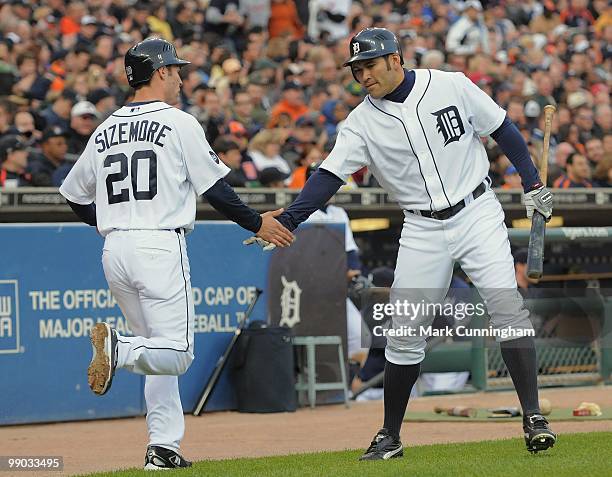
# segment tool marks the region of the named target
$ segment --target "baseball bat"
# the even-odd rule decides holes
[[[527,277],[531,279],[541,279],[543,272],[544,241],[545,239],[545,227],[546,221],[544,216],[536,210],[532,217],[532,222],[528,249],[527,266]],[[553,116],[556,110],[555,106],[551,105],[544,106],[545,126],[542,154],[540,164],[540,177],[544,186],[546,187],[550,138]]]
[[[198,399],[197,404],[193,412],[193,416],[199,416],[205,406],[215,387],[234,347],[242,331],[246,325],[246,323],[259,297],[263,292],[262,290],[257,288],[253,297],[245,313],[243,320],[239,323],[229,344],[217,362],[215,367],[206,384]]]
[[[477,417],[477,409],[463,406],[450,407],[446,407],[434,406],[434,412],[438,414],[445,413],[449,416],[466,417]]]
[[[521,410],[517,407],[499,407],[487,410],[492,414],[487,417],[490,418],[507,418],[516,417],[521,415]]]

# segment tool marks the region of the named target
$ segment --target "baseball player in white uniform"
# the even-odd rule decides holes
[[[319,39],[322,34],[327,34],[331,40],[337,40],[346,38],[349,32],[348,19],[351,10],[352,0],[310,0],[309,5],[309,11],[308,34],[311,38]]]
[[[184,433],[184,421],[177,378],[187,370],[194,358],[194,309],[185,237],[194,227],[197,196],[203,194],[215,208],[262,239],[273,240],[279,247],[291,244],[292,235],[273,218],[282,211],[260,215],[242,203],[223,178],[229,171],[212,150],[196,118],[171,106],[177,99],[181,85],[178,69],[189,62],[179,59],[172,43],[153,37],[137,44],[126,53],[125,64],[128,81],[136,90],[134,101],[116,111],[94,131],[84,151],[60,188],[60,192],[83,221],[95,226],[105,239],[102,261],[108,284],[135,336],[121,336],[106,323],[96,324],[91,333],[93,357],[88,370],[88,382],[93,392],[102,396],[110,387],[115,370],[120,367],[145,376],[145,394],[149,443],[145,458],[145,469],[165,469],[192,465],[178,453]]]
[[[345,64],[370,94],[351,113],[340,130],[333,150],[309,180],[295,202],[277,219],[292,231],[331,197],[351,174],[365,166],[369,168],[386,191],[396,198],[405,215],[391,296],[404,299],[419,299],[438,303],[446,297],[455,261],[460,264],[485,301],[493,330],[497,330],[503,358],[513,380],[523,410],[525,441],[530,452],[545,450],[555,443],[556,437],[539,411],[536,354],[532,336],[527,336],[533,329],[517,287],[503,211],[487,179],[489,164],[480,137],[491,135],[520,172],[524,188],[528,217],[536,210],[549,219],[552,213],[552,195],[542,184],[521,134],[498,105],[462,74],[430,70],[404,70],[400,44],[391,32],[383,28],[369,28],[358,33],[350,41],[350,58]],[[411,389],[418,376],[420,363],[424,359],[425,338],[416,325],[431,323],[433,316],[417,316],[415,322],[397,311],[392,315],[394,331],[411,324],[416,335],[387,336],[384,388],[384,423],[361,460],[384,460],[403,455],[400,430]]]

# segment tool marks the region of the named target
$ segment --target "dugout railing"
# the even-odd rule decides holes
[[[58,222],[78,220],[56,188],[24,188],[0,189],[0,222]],[[555,197],[555,217],[563,221],[563,225],[572,226],[594,225],[602,226],[612,226],[612,188],[593,188],[591,189],[553,189]],[[399,224],[403,221],[403,214],[395,200],[381,188],[358,188],[348,190],[342,189],[332,198],[332,202],[346,210],[350,218],[388,218],[392,223]],[[237,188],[236,191],[243,201],[258,211],[272,210],[289,205],[299,195],[299,190],[258,188]],[[523,195],[521,190],[494,189],[504,211],[509,226],[513,220],[525,218],[525,208],[522,202]],[[197,207],[197,220],[208,220],[222,218],[210,205],[200,198]]]

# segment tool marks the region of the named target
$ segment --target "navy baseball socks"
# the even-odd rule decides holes
[[[376,434],[369,447],[359,460],[386,460],[403,456],[403,447],[399,435],[401,426],[405,413],[409,397],[413,386],[418,378],[420,370],[420,364],[408,365],[397,365],[386,361],[385,365],[384,384],[384,427]]]
[[[534,454],[552,447],[556,441],[556,436],[552,431],[545,417],[540,414],[537,383],[537,363],[535,345],[533,337],[523,337],[501,343],[501,353],[512,379],[523,410],[523,429],[527,449]],[[361,456],[360,460],[385,460],[403,456],[403,447],[399,437],[400,430],[411,391],[419,375],[421,365],[397,365],[387,361],[385,365],[384,388],[384,405],[385,409],[384,426],[375,436],[366,452]]]
[[[90,336],[93,351],[93,355],[88,370],[88,383],[92,391],[98,395],[104,395],[110,388],[115,371],[117,360],[117,333],[106,323],[97,323],[92,329]]]
[[[537,377],[537,361],[535,343],[532,337],[523,337],[500,343],[502,357],[505,363],[514,384],[523,412],[523,429],[527,450],[534,453],[553,447],[556,441],[556,436],[550,428],[547,420],[540,413],[538,398]]]

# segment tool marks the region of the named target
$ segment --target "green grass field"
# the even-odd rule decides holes
[[[612,432],[600,432],[562,435],[553,449],[534,455],[528,454],[522,440],[514,439],[468,443],[420,446],[406,448],[404,458],[383,462],[357,462],[361,451],[328,452],[263,458],[197,462],[191,469],[164,472],[163,475],[236,477],[247,476],[311,476],[315,477],[338,476],[357,477],[370,476],[499,476],[541,477],[548,476],[612,476]],[[129,470],[119,472],[92,474],[96,476],[128,477],[150,475],[141,470]]]

